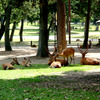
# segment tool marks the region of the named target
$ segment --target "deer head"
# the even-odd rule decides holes
[[[82,58],[85,58],[85,56],[88,52],[89,45],[88,47],[87,45],[87,49],[83,52],[80,48],[79,44],[77,44],[79,50],[82,55]]]
[[[19,65],[20,65],[16,57],[12,59],[14,60],[10,63],[13,65],[16,65],[14,64]]]
[[[24,59],[21,64],[22,66],[27,67],[31,66],[31,60],[29,58],[25,58],[24,56]]]

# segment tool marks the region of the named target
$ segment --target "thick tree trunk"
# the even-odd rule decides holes
[[[10,37],[10,41],[13,41],[13,37],[16,26],[16,22],[14,22],[13,25]]]
[[[19,34],[20,38],[20,42],[23,42],[23,37],[22,37],[24,24],[24,20],[22,18],[21,22],[21,26]]]
[[[91,0],[88,0],[88,7],[87,12],[85,25],[85,29],[84,36],[85,36],[84,39],[83,48],[87,48],[88,42],[89,32],[89,28],[90,16],[90,12],[91,4]]]
[[[48,12],[47,7],[48,3],[47,0],[45,0],[45,3],[44,0],[40,0],[40,25],[39,38],[39,42],[37,56],[40,57],[47,57],[48,55],[47,51],[46,53],[46,47],[48,51],[48,42],[49,32],[47,28],[48,23],[47,18],[48,20]]]
[[[66,36],[65,23],[66,22],[65,17],[65,5],[63,1],[64,0],[57,0],[57,42],[58,46],[61,45],[63,50],[64,49],[65,49],[67,44],[66,43]]]
[[[9,30],[10,20],[11,8],[9,7],[7,7],[5,12],[6,16],[6,20],[5,31],[5,50],[8,51],[12,51],[11,44],[10,46],[9,34]]]

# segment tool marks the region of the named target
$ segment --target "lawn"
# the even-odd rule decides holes
[[[72,65],[56,69],[57,68],[47,68],[50,66],[43,64],[33,64],[33,66],[29,67],[29,68],[16,65],[14,66],[22,69],[14,70],[2,70],[2,65],[0,68],[0,100],[100,100],[100,84],[98,84],[98,82],[100,83],[100,76],[98,77],[96,76],[84,76],[82,73],[83,77],[80,78],[74,77],[78,75],[82,76],[78,72],[84,73],[85,74],[87,70],[96,69],[98,69],[100,66],[96,66],[80,65],[80,64],[73,66],[75,65]],[[97,79],[95,78],[97,77]]]

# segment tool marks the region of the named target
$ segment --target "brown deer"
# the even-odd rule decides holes
[[[61,63],[62,66],[67,66],[68,64],[67,60],[64,61],[63,59],[56,59],[56,56],[55,56],[57,52],[57,49],[56,46],[53,52],[54,53],[50,53],[46,48],[46,52],[49,54],[49,58],[48,65],[52,65],[50,64],[54,61],[57,61]]]
[[[17,65],[19,65],[19,64],[16,57],[12,59],[14,60],[10,63],[7,63],[3,64],[3,69],[6,70],[19,69],[14,67],[15,63]]]
[[[50,68],[61,68],[61,63],[58,61],[53,61],[50,66]]]
[[[29,58],[25,58],[24,56],[24,59],[21,64],[22,66],[27,67],[31,66],[31,60]]]
[[[100,62],[96,59],[87,57],[86,59],[85,55],[89,52],[87,52],[89,47],[88,45],[87,48],[84,52],[81,50],[79,45],[77,44],[79,50],[82,55],[82,57],[80,61],[80,64],[85,65],[99,65]]]
[[[67,63],[68,61],[69,56],[70,58],[70,65],[72,61],[72,56],[73,58],[74,64],[75,66],[75,60],[74,56],[75,52],[74,48],[70,47],[72,48],[66,48],[63,50],[59,52],[54,56],[57,57],[63,57],[64,58],[64,62],[65,62],[65,58],[67,58]]]

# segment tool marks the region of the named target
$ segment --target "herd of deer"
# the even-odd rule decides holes
[[[50,68],[61,68],[61,66],[67,66],[71,64],[72,61],[72,59],[75,66],[75,49],[71,47],[72,48],[66,48],[63,50],[62,51],[62,46],[58,46],[58,51],[56,47],[55,46],[55,51],[54,49],[53,53],[50,53],[46,48],[47,53],[49,54],[49,58],[48,65],[50,65]],[[99,65],[100,63],[100,61],[99,60],[87,57],[84,56],[89,52],[87,52],[89,47],[89,44],[86,50],[85,51],[84,53],[80,48],[82,47],[77,44],[77,46],[79,50],[82,55],[82,57],[80,61],[80,64],[85,65]],[[19,68],[15,68],[14,65],[17,64],[15,65],[20,65],[19,62],[18,63],[16,56],[11,63],[7,63],[3,64],[3,69],[6,70],[14,69],[18,69]],[[31,62],[29,58],[25,58],[24,56],[24,59],[21,64],[22,66],[27,67],[31,66]],[[63,59],[57,58],[58,57],[63,57]],[[68,58],[70,58],[70,62],[69,64]],[[66,57],[67,59],[68,60],[65,59]]]
[[[61,68],[61,66],[65,66],[69,65],[68,58],[70,58],[70,65],[73,59],[74,63],[75,66],[75,52],[74,48],[70,47],[72,48],[67,48],[63,50],[62,50],[59,52],[57,52],[57,48],[55,46],[55,49],[53,53],[51,55],[51,53],[47,51],[50,56],[50,58],[48,62],[48,65],[50,65],[50,68]],[[80,48],[82,47],[77,44],[79,50],[82,55],[82,57],[80,61],[80,64],[85,65],[99,65],[100,63],[100,61],[96,59],[87,57],[84,56],[89,52],[87,52],[88,50],[88,48],[90,48],[89,44],[87,48],[84,53]],[[63,57],[63,59],[55,59],[58,57]],[[64,59],[67,58],[67,60]]]

